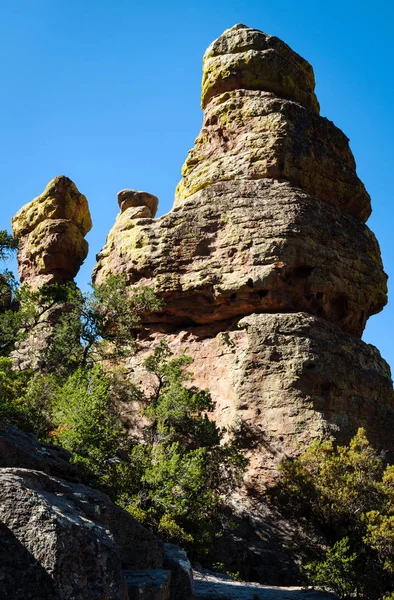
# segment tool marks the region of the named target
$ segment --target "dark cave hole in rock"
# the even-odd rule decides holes
[[[337,320],[344,319],[348,314],[348,300],[345,295],[341,294],[333,298],[330,303],[330,311]]]
[[[303,266],[296,267],[293,272],[293,275],[295,279],[305,279],[309,277],[312,273],[315,267],[311,267],[306,265],[301,265]]]
[[[316,364],[311,362],[305,365],[305,368],[309,370],[314,370],[316,368]]]

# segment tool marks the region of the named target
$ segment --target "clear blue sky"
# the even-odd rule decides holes
[[[90,254],[78,277],[80,285],[86,287],[95,259],[117,214],[116,192],[126,186],[155,193],[160,198],[159,215],[170,210],[182,163],[200,128],[201,114],[199,103],[202,55],[209,43],[229,27],[240,22],[278,36],[313,64],[322,113],[348,134],[360,175],[372,197],[374,213],[368,222],[380,241],[386,271],[394,282],[394,210],[391,199],[394,164],[394,78],[393,9],[390,1],[332,0],[327,2],[282,0],[275,1],[221,0],[136,2],[127,0],[4,0],[0,4],[0,37],[1,67],[0,126],[2,134],[0,157],[2,205],[0,227],[9,229],[10,217],[24,204],[40,193],[51,178],[60,174],[68,175],[89,200],[94,226],[89,236]],[[378,346],[385,358],[394,366],[392,335],[394,328],[394,298],[381,314],[370,319],[364,339]]]

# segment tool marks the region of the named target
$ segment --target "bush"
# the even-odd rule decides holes
[[[329,591],[334,591],[339,597],[344,599],[352,597],[357,591],[356,580],[357,582],[357,574],[355,565],[357,558],[356,553],[350,553],[349,538],[344,538],[327,549],[324,561],[316,561],[305,565],[304,572],[309,583],[313,586]]]
[[[223,432],[207,416],[215,407],[208,392],[190,385],[192,375],[186,370],[192,359],[184,356],[174,359],[165,343],[161,343],[146,363],[148,370],[156,376],[157,384],[151,396],[143,398],[144,414],[149,417],[150,423],[146,428],[143,443],[136,444],[132,450],[129,463],[119,465],[108,476],[106,484],[111,486],[118,501],[137,518],[143,521],[171,540],[181,543],[199,554],[208,552],[215,538],[222,531],[221,516],[225,496],[240,483],[247,462],[232,443],[223,443]]]
[[[363,429],[359,429],[348,446],[337,446],[333,441],[315,442],[297,459],[286,461],[282,466],[282,480],[270,493],[285,511],[294,516],[305,518],[317,528],[327,541],[328,550],[324,553],[317,553],[315,561],[304,568],[309,584],[332,588],[342,599],[354,593],[361,597],[373,600],[394,591],[394,467],[385,467],[382,460],[370,445]]]
[[[122,430],[121,425],[116,423],[115,418],[111,415],[109,394],[110,380],[105,374],[100,366],[96,365],[91,369],[81,367],[54,390],[55,399],[52,411],[52,420],[57,427],[49,434],[53,441],[58,443],[73,453],[73,461],[82,465],[86,471],[99,477],[105,474],[108,460],[114,457],[119,447]]]
[[[0,418],[3,422],[12,424],[26,432],[36,434],[39,439],[46,440],[49,432],[53,426],[50,418],[53,382],[51,377],[42,377],[30,371],[14,371],[11,359],[0,357]]]

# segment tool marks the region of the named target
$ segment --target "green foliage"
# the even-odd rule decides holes
[[[12,371],[10,359],[0,359],[0,376],[4,381],[0,402],[0,417],[38,435],[38,437],[61,445],[72,453],[72,460],[80,465],[87,480],[103,487],[121,505],[165,537],[183,544],[201,554],[207,551],[222,529],[221,515],[225,496],[240,483],[246,462],[233,443],[224,442],[224,434],[209,417],[215,407],[208,392],[192,385],[192,375],[188,370],[192,360],[183,355],[175,359],[164,341],[144,363],[151,382],[149,394],[129,383],[117,364],[119,358],[137,351],[136,335],[141,326],[141,314],[159,309],[160,303],[150,289],[141,289],[131,295],[124,277],[112,276],[102,286],[94,286],[91,293],[83,294],[72,284],[43,286],[37,291],[23,285],[15,294],[15,303],[20,310],[9,310],[0,315],[0,336],[3,353],[9,353],[15,345],[33,334],[38,336],[49,331],[40,359],[39,367],[34,373]],[[129,402],[138,402],[141,409],[141,421],[145,423],[138,441],[132,438],[117,415],[117,405]]]
[[[9,257],[12,252],[17,249],[18,245],[18,240],[14,238],[4,230],[0,230],[0,260],[4,260]]]
[[[8,423],[11,423],[25,430],[29,430],[28,423],[29,419],[28,415],[30,411],[26,405],[25,396],[28,384],[32,374],[28,372],[17,372],[12,369],[12,361],[4,357],[0,357],[0,419]]]
[[[33,333],[39,334],[47,328],[51,330],[50,343],[46,344],[41,353],[40,371],[69,373],[78,368],[102,360],[112,360],[131,353],[136,350],[135,335],[141,325],[140,319],[142,312],[159,309],[160,303],[150,288],[143,288],[132,294],[127,290],[127,282],[123,276],[110,276],[103,285],[92,285],[92,293],[82,294],[73,282],[63,284],[43,285],[37,291],[26,285],[20,287],[15,293],[15,304],[19,306],[19,311],[9,310],[0,315],[0,351],[4,354],[9,354],[17,342],[21,342]]]
[[[333,441],[313,442],[298,460],[287,461],[281,465],[283,479],[278,491],[288,505],[291,498],[291,510],[301,515],[310,516],[331,536],[331,541],[335,541],[345,536],[348,528],[358,526],[360,510],[379,508],[381,501],[379,482],[383,474],[383,464],[369,444],[363,429],[360,428],[348,446],[336,446]]]
[[[0,316],[0,347],[3,354],[9,354],[17,342],[21,342],[32,332],[37,329],[52,325],[56,316],[60,317],[63,311],[67,313],[68,307],[73,306],[76,296],[79,293],[74,283],[68,283],[63,285],[44,285],[40,289],[35,290],[26,285],[22,286],[15,290],[14,296],[13,307],[3,312]]]
[[[357,593],[357,588],[356,584],[357,578],[357,574],[355,564],[357,560],[357,553],[351,553],[348,538],[344,538],[327,549],[324,561],[316,561],[305,566],[305,573],[310,584],[319,588],[329,591],[334,591],[340,599],[350,598]]]
[[[100,366],[96,365],[91,369],[81,367],[65,380],[63,384],[57,385],[54,391],[55,400],[52,412],[52,420],[58,426],[51,433],[51,437],[72,453],[74,462],[78,462],[89,472],[97,475],[104,474],[107,461],[114,457],[119,446],[119,439],[121,435],[121,427],[110,412],[109,399],[110,379],[105,374]]]
[[[16,287],[16,282],[13,274],[9,270],[5,270],[0,273],[0,313],[11,308],[11,304]],[[0,260],[6,260],[18,246],[17,240],[10,235],[5,230],[0,230]],[[2,344],[1,329],[0,331],[0,356],[1,354],[1,348]]]
[[[110,275],[103,285],[92,285],[92,293],[85,296],[82,313],[82,326],[81,337],[85,344],[84,356],[86,360],[87,350],[98,354],[101,359],[110,359],[128,355],[136,350],[135,337],[136,333],[141,327],[141,315],[146,312],[160,309],[161,303],[150,288],[140,288],[131,294],[126,279],[119,275]]]
[[[52,422],[50,416],[50,408],[53,397],[52,390],[53,382],[48,380],[52,378],[38,376],[30,371],[13,371],[11,359],[0,357],[0,420],[18,427],[24,431],[34,433],[41,439],[45,439],[52,427]]]
[[[246,462],[232,443],[223,443],[223,433],[208,417],[214,406],[209,393],[190,385],[191,375],[186,369],[192,360],[185,356],[174,359],[165,343],[161,343],[146,361],[146,368],[156,376],[156,385],[150,395],[143,398],[144,413],[151,423],[145,429],[144,442],[134,445],[128,466],[123,464],[117,467],[118,471],[106,480],[107,485],[112,485],[119,502],[137,518],[145,522],[171,540],[179,542],[198,553],[207,552],[216,536],[220,534],[222,528],[220,518],[224,496],[240,483]],[[124,474],[128,467],[129,475]]]
[[[363,429],[359,429],[348,446],[336,446],[333,441],[315,442],[296,460],[286,461],[281,468],[283,477],[280,483],[270,494],[291,515],[308,519],[318,528],[327,541],[328,549],[323,557],[317,555],[315,561],[306,567],[305,572],[310,584],[322,586],[325,579],[325,587],[335,589],[340,598],[345,598],[355,592],[361,597],[372,599],[378,598],[384,593],[394,591],[394,467],[384,467],[383,462],[370,445]]]
[[[136,333],[141,327],[141,316],[144,312],[156,310],[160,307],[160,303],[150,288],[142,288],[132,293],[127,288],[127,280],[122,276],[110,275],[102,285],[93,284],[91,293],[81,294],[76,287],[68,286],[68,297],[63,300],[67,309],[57,318],[52,341],[46,350],[45,357],[47,368],[52,369],[62,368],[68,371],[100,361],[112,361],[136,352]]]

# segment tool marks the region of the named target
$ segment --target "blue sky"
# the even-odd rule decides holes
[[[394,211],[391,200],[394,147],[393,100],[394,96],[392,24],[394,11],[389,1],[333,0],[324,3],[308,1],[241,1],[137,2],[121,0],[2,0],[0,8],[0,40],[2,93],[0,97],[0,125],[3,141],[0,146],[1,200],[0,229],[9,228],[10,218],[24,204],[40,193],[51,178],[60,174],[68,175],[89,200],[94,226],[88,237],[90,254],[78,277],[81,287],[87,286],[95,259],[117,214],[116,191],[126,187],[146,190],[160,197],[159,215],[170,210],[182,163],[200,128],[202,114],[199,105],[202,55],[206,47],[227,28],[239,22],[279,36],[314,66],[321,112],[343,130],[350,139],[360,176],[372,197],[374,212],[368,223],[380,241],[386,271],[394,281]],[[386,360],[394,367],[394,350],[391,337],[394,327],[394,298],[381,314],[370,319],[363,339],[378,346]]]

